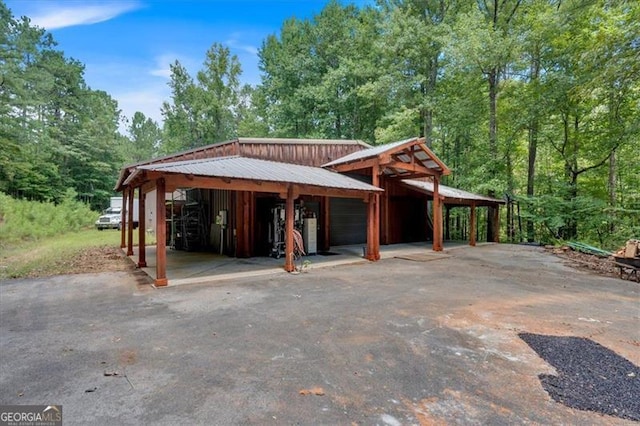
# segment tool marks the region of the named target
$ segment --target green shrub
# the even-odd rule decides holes
[[[60,203],[42,202],[15,199],[3,193],[0,193],[0,245],[14,244],[26,240],[37,240],[41,238],[58,235],[71,231],[76,231],[91,226],[99,214],[90,209],[89,206],[77,200],[75,191],[69,188],[64,195]]]

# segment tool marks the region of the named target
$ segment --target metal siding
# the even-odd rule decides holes
[[[324,144],[316,143],[312,144],[306,143],[285,143],[287,144],[245,142],[240,145],[240,155],[247,157],[308,166],[319,167],[325,163],[366,148],[365,146],[358,144],[342,144],[334,143]]]
[[[210,241],[212,248],[216,253],[220,253],[220,225],[215,224],[216,218],[220,211],[221,210],[227,210],[229,220],[233,219],[235,210],[231,205],[231,191],[225,190],[209,190],[210,223]],[[230,222],[225,231],[225,249],[233,251],[233,240],[230,238],[233,234],[233,229]]]
[[[358,244],[366,244],[367,205],[362,199],[330,198],[330,230],[331,246]]]

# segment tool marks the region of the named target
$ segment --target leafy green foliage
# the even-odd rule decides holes
[[[99,215],[92,211],[89,206],[77,200],[77,193],[72,189],[68,189],[64,194],[60,203],[44,202],[15,199],[0,192],[0,247],[16,244],[26,240],[36,240],[82,229],[91,226]]]
[[[111,194],[121,161],[117,129],[120,117],[116,102],[106,93],[89,89],[84,82],[84,66],[78,61],[66,58],[61,51],[56,50],[52,36],[41,29],[31,26],[27,18],[15,19],[4,3],[0,3],[0,26],[3,30],[0,40],[0,77],[0,173],[0,190],[17,197],[41,201],[62,202],[67,188],[73,188],[79,198],[97,208],[105,203]]]
[[[162,112],[165,118],[163,140],[160,146],[160,151],[165,154],[232,139],[237,136],[238,122],[242,119],[239,112],[241,91],[239,80],[241,69],[238,59],[235,55],[231,55],[229,49],[215,42],[207,52],[203,67],[197,74],[196,81],[192,78],[184,67],[177,61],[170,66],[171,74],[170,86],[172,91],[172,101],[163,103]]]
[[[240,86],[241,68],[237,58],[224,46],[215,42],[206,53],[202,69],[193,77],[178,61],[171,65],[171,97],[163,106],[164,122],[161,126],[137,112],[129,123],[127,136],[118,134],[119,110],[108,94],[85,87],[83,65],[59,52],[51,35],[16,17],[0,1],[0,190],[17,198],[62,203],[67,188],[73,188],[79,198],[96,208],[105,206],[121,165],[237,137],[302,137],[359,139],[376,144],[420,135],[454,172],[443,183],[486,194],[506,195],[519,202],[524,228],[508,226],[507,241],[577,239],[611,249],[640,233],[640,113],[640,5],[637,1],[575,0],[378,0],[375,7],[361,7],[330,1],[319,14],[308,19],[286,19],[278,33],[266,37],[258,54],[263,81],[256,87]],[[514,203],[503,210],[502,223],[516,223]]]

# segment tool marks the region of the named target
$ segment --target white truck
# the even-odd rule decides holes
[[[111,197],[110,202],[110,207],[105,210],[95,223],[95,225],[98,230],[109,229],[121,229],[123,197]],[[133,227],[135,230],[138,226],[138,221],[139,215],[138,211],[139,206],[137,197],[133,199]]]

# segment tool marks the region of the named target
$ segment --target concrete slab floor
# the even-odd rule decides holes
[[[169,286],[202,283],[286,273],[283,268],[284,262],[283,258],[278,259],[270,257],[235,258],[210,252],[189,252],[177,250],[167,249],[167,277],[169,281]],[[305,256],[295,263],[300,270],[306,271],[313,269],[368,262],[363,257],[363,245],[358,245],[332,247],[329,255],[318,254]],[[427,242],[387,245],[381,246],[381,259],[397,257],[422,257],[426,260],[433,260],[449,256],[444,252],[434,252]],[[146,256],[147,266],[140,269],[155,280],[156,275],[156,246],[146,246]],[[462,242],[445,242],[445,249],[448,250],[467,246]],[[137,265],[138,257],[138,248],[136,245],[133,256],[129,256],[133,263]]]
[[[352,266],[334,266],[296,275],[286,274],[255,277],[155,291],[136,273],[91,274],[0,282],[0,404],[63,404],[64,425],[189,424],[226,425],[246,424],[355,425],[468,424],[629,424],[618,418],[568,408],[552,400],[542,388],[538,374],[556,374],[517,334],[521,332],[590,338],[638,365],[640,361],[640,287],[637,283],[587,274],[564,265],[562,261],[537,248],[505,245],[449,250],[449,256],[432,263],[394,258]]]

